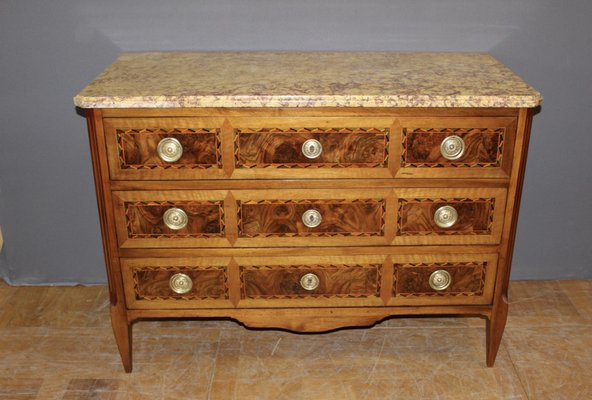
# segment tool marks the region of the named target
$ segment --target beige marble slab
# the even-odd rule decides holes
[[[119,58],[73,99],[76,106],[84,108],[165,108],[188,107],[537,107],[542,101],[542,96],[506,67],[489,55],[480,53],[308,52],[140,52],[121,54]]]

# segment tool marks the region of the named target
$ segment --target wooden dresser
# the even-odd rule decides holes
[[[126,372],[132,371],[132,322],[141,319],[180,317],[229,317],[249,327],[282,328],[298,332],[319,332],[347,326],[369,326],[392,315],[473,315],[487,318],[486,365],[493,365],[505,325],[508,307],[507,290],[533,109],[541,103],[541,95],[489,55],[462,53],[124,53],[75,98],[75,104],[86,111],[110,293],[112,325]]]

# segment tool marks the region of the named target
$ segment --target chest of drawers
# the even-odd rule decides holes
[[[508,310],[507,289],[533,109],[542,101],[540,95],[490,56],[479,54],[391,53],[125,53],[75,98],[75,104],[86,111],[110,293],[112,325],[126,372],[132,369],[131,326],[135,320],[177,317],[228,317],[251,327],[282,328],[298,332],[319,332],[347,326],[369,326],[392,315],[473,315],[487,318],[486,365],[494,365]]]

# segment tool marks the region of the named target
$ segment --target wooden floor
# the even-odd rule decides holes
[[[231,321],[173,321],[136,323],[134,334],[134,372],[128,375],[123,372],[112,334],[108,314],[106,287],[11,287],[0,281],[0,399],[327,399],[570,399],[592,399],[592,281],[513,281],[510,287],[510,316],[495,367],[485,367],[484,320],[477,318],[393,318],[369,329],[343,330],[327,334],[302,335],[270,330],[249,330]]]

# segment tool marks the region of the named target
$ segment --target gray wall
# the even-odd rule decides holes
[[[586,160],[592,148],[592,134],[587,127],[591,109],[592,55],[590,46],[592,3],[588,0],[329,0],[249,0],[92,1],[88,0],[1,0],[0,5],[0,217],[6,245],[0,257],[0,275],[17,284],[105,282],[105,277],[85,122],[76,112],[71,97],[123,51],[152,50],[339,50],[480,51],[492,53],[544,94],[545,100],[541,113],[535,117],[512,278],[592,278],[592,188],[592,170]]]

